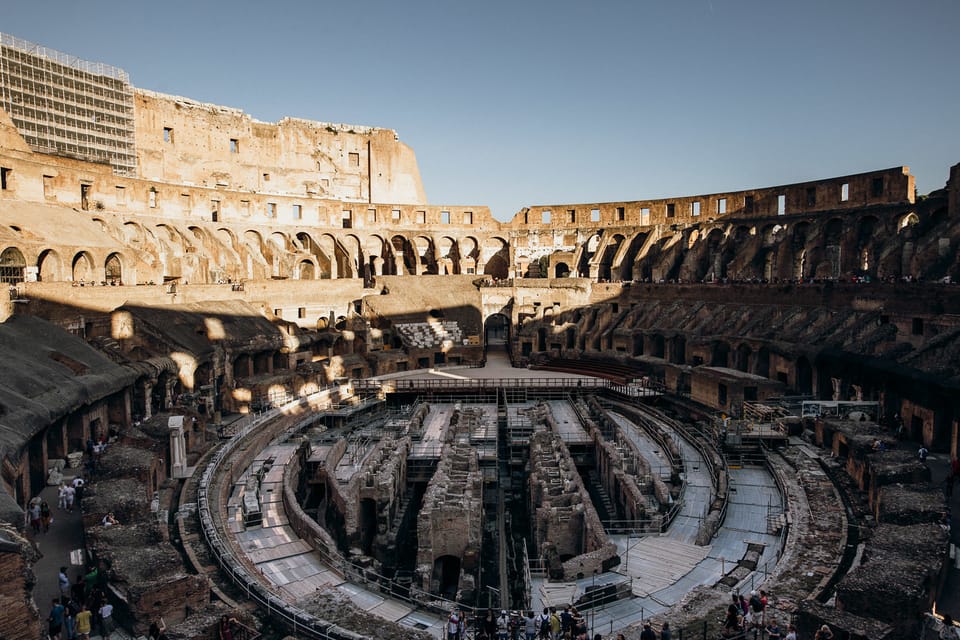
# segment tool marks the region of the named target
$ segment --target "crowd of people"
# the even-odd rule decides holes
[[[95,565],[91,565],[86,572],[79,572],[74,582],[70,581],[68,568],[64,566],[60,567],[58,577],[60,597],[53,599],[47,620],[49,640],[88,640],[92,632],[96,629],[103,638],[109,638],[115,627],[113,620],[113,606],[106,598],[101,574]]]
[[[466,640],[470,638],[478,640],[591,640],[587,617],[580,612],[572,605],[567,605],[559,612],[556,607],[546,607],[539,613],[529,610],[525,612],[501,610],[498,615],[495,609],[479,610],[473,622],[472,632],[468,635],[467,630],[469,621],[461,610],[452,609],[446,624],[446,640]],[[651,623],[647,622],[640,636],[641,640],[672,640],[669,623],[663,622],[659,633],[653,630]],[[603,640],[602,634],[594,633],[592,640]],[[618,633],[615,640],[624,640],[624,634]]]

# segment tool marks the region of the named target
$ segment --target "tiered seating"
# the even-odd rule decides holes
[[[406,345],[412,348],[432,348],[440,346],[449,341],[453,345],[465,345],[469,343],[464,337],[457,321],[448,320],[442,321],[436,320],[431,322],[399,323],[395,325]]]

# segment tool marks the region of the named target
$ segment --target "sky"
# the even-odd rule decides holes
[[[960,161],[960,0],[607,0],[343,1],[5,0],[0,31],[79,57],[124,68],[134,86],[241,109],[259,120],[275,122],[285,116],[390,128],[415,150],[429,204],[489,206],[497,219],[508,220],[524,206],[665,198],[764,187],[908,165],[922,194],[944,187],[950,166]]]

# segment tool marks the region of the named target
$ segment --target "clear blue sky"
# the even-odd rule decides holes
[[[81,57],[125,68],[135,86],[243,109],[260,120],[275,121],[284,116],[393,128],[415,150],[429,201],[433,204],[488,205],[499,219],[508,219],[522,206],[657,198],[768,186],[909,164],[922,194],[944,186],[950,165],[960,162],[960,0],[735,0],[533,1],[272,1],[16,0],[5,5],[0,30]]]

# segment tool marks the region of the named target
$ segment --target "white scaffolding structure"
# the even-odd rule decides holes
[[[133,177],[137,171],[134,132],[133,92],[126,71],[109,65],[86,61],[0,32],[0,105],[11,117],[21,134],[34,151],[111,165],[114,174]]]

